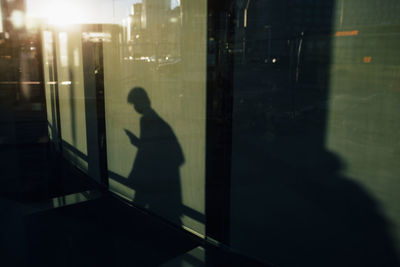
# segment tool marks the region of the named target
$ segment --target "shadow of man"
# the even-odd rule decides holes
[[[142,207],[146,208],[175,222],[180,223],[182,201],[181,196],[180,174],[179,169],[184,162],[184,156],[180,145],[171,127],[152,109],[150,100],[145,90],[139,87],[135,87],[130,92],[128,96],[128,103],[132,104],[137,113],[142,115],[140,122],[140,138],[128,130],[124,129],[132,144],[138,148],[133,167],[128,178],[129,185],[135,190],[134,203]]]

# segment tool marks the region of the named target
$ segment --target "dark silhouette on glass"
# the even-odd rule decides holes
[[[145,90],[139,87],[135,87],[130,92],[128,96],[128,103],[132,104],[137,113],[142,115],[140,122],[140,136],[138,137],[129,130],[124,129],[132,144],[138,149],[131,173],[128,178],[128,186],[132,187],[135,191],[134,203],[157,213],[164,215],[175,222],[180,223],[181,209],[182,204],[181,199],[181,194],[180,175],[179,168],[184,162],[184,156],[180,145],[171,127],[152,109],[150,100]]]

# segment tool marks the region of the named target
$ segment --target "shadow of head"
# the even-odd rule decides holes
[[[132,104],[133,105],[135,110],[140,114],[142,114],[147,110],[151,108],[151,102],[145,90],[141,87],[134,87],[129,93],[127,99],[128,103]]]

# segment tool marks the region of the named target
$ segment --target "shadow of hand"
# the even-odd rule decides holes
[[[134,134],[130,131],[126,129],[124,129],[124,130],[126,134],[129,138],[131,143],[136,146],[140,145],[139,144],[140,139]]]

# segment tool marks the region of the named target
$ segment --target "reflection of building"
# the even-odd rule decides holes
[[[143,10],[142,14],[143,22],[145,23],[144,28],[146,28],[149,30],[154,30],[158,31],[161,25],[165,24],[167,20],[168,14],[169,9],[170,11],[170,0],[144,0],[143,3]]]
[[[161,62],[170,59],[180,57],[180,33],[181,29],[180,18],[181,14],[179,5],[172,10],[170,0],[165,0],[161,1],[155,0],[146,0],[141,3],[133,5],[129,16],[124,20],[123,25],[124,29],[122,34],[123,42],[126,46],[123,57],[131,60],[135,59]]]
[[[136,4],[135,4],[132,6],[131,15],[133,30],[138,30],[142,28],[142,4],[140,3]]]

